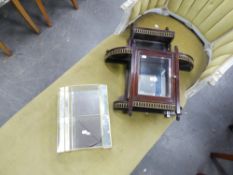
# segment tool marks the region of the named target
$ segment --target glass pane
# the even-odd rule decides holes
[[[97,148],[101,147],[106,148],[110,148],[112,144],[111,142],[110,123],[108,107],[107,86],[105,85],[84,85],[82,86],[76,86],[64,87],[60,88],[59,94],[58,115],[58,139],[57,152],[63,152],[81,149],[88,148]]]
[[[162,57],[153,57],[145,55],[141,55],[140,60],[139,78],[138,85],[138,94],[140,95],[153,96],[163,97],[167,97],[171,96],[171,86],[170,79],[171,75],[170,63],[170,59]]]
[[[160,42],[153,41],[153,42],[141,40],[135,40],[136,46],[137,48],[141,48],[155,50],[160,50],[162,51],[167,50],[167,47],[164,43]]]

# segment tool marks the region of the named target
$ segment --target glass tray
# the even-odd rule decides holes
[[[107,85],[82,85],[80,86],[74,86],[64,87],[60,88],[59,92],[58,105],[58,128],[57,151],[58,153],[70,151],[83,149],[98,148],[111,148],[112,146],[110,127],[110,123],[108,106]]]

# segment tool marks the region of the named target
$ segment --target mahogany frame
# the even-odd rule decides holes
[[[175,115],[178,121],[180,119],[181,111],[180,101],[179,82],[179,70],[190,71],[192,70],[194,63],[193,58],[186,54],[179,52],[178,48],[176,45],[173,52],[171,49],[171,43],[175,35],[175,32],[171,31],[167,28],[164,30],[145,28],[139,28],[132,26],[131,33],[128,43],[128,47],[120,47],[109,50],[106,52],[105,59],[106,62],[114,63],[118,63],[125,64],[127,69],[126,78],[126,87],[124,96],[118,100],[114,102],[114,109],[120,109],[126,112],[130,115],[132,114],[132,111],[157,112],[162,112],[166,117],[170,117],[171,115]],[[152,56],[152,59],[162,59],[164,58],[169,59],[170,64],[171,76],[169,81],[171,81],[171,93],[169,97],[162,97],[156,96],[142,95],[138,94],[138,87],[140,64],[140,56],[142,53],[149,56]],[[148,47],[147,46],[148,43],[153,44],[161,48],[160,49]],[[139,46],[135,43],[139,41],[146,46]]]

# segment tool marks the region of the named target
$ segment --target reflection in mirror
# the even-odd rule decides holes
[[[168,58],[160,57],[154,57],[145,55],[141,55],[140,58],[139,78],[138,83],[138,95],[152,96],[165,97],[170,97],[171,95],[171,79],[170,81],[171,70],[169,69],[170,61]]]

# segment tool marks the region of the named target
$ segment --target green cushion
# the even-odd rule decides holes
[[[146,15],[145,15],[138,19],[136,22],[139,26],[150,27],[154,27],[156,23],[157,24],[159,25],[161,29],[165,29],[165,27],[169,27],[169,29],[175,31],[175,38],[172,43],[172,47],[173,46],[177,45],[180,51],[186,53],[190,55],[194,58],[194,68],[191,72],[187,72],[181,71],[180,74],[181,78],[180,82],[181,98],[181,104],[184,106],[185,103],[184,92],[190,87],[199,79],[201,74],[205,69],[208,63],[208,59],[204,51],[203,50],[203,46],[200,42],[200,41],[194,34],[178,21],[172,18],[158,15],[151,13]]]
[[[133,9],[129,21],[134,20],[140,15],[146,11],[159,7],[165,7],[167,3],[168,10],[182,17],[192,23],[213,46],[213,54],[211,59],[214,60],[220,57],[222,58],[216,61],[208,66],[202,76],[200,80],[202,80],[211,76],[224,64],[230,64],[231,62],[233,42],[232,35],[233,37],[233,25],[232,21],[233,13],[233,0],[204,0],[200,1],[192,0],[167,0],[169,1],[161,0],[150,0],[149,6],[147,1],[142,0],[138,0],[138,2]],[[135,13],[136,10],[142,8],[144,11],[140,13]],[[144,9],[147,5],[147,10]],[[222,59],[224,57],[227,59]]]
[[[106,50],[118,46],[122,46],[126,45],[129,32],[127,31],[119,36],[110,36],[101,43],[79,62],[71,68],[63,75],[29,103],[6,123],[0,130],[0,174],[7,175],[49,175],[53,174],[60,175],[91,175],[95,174],[108,175],[128,175],[135,167],[153,145],[160,137],[174,119],[167,119],[158,114],[147,114],[135,112],[131,118],[119,111],[113,111],[112,106],[113,101],[123,94],[124,90],[124,67],[120,65],[113,65],[104,63],[104,55]],[[108,150],[96,149],[98,150],[85,150],[61,154],[56,154],[57,104],[57,95],[59,87],[69,85],[92,84],[95,83],[102,83],[108,85],[112,137],[113,141],[113,148]],[[194,69],[191,73],[181,72],[181,85],[182,103],[184,106],[185,100],[183,96],[185,90],[197,80],[206,62],[206,57],[202,45],[199,40],[194,34],[181,24],[172,18],[148,14],[137,21],[139,26],[152,27],[157,24],[163,28],[167,26],[172,30],[176,30],[176,37],[172,45],[178,44],[180,50],[193,56],[195,60],[195,65]]]

